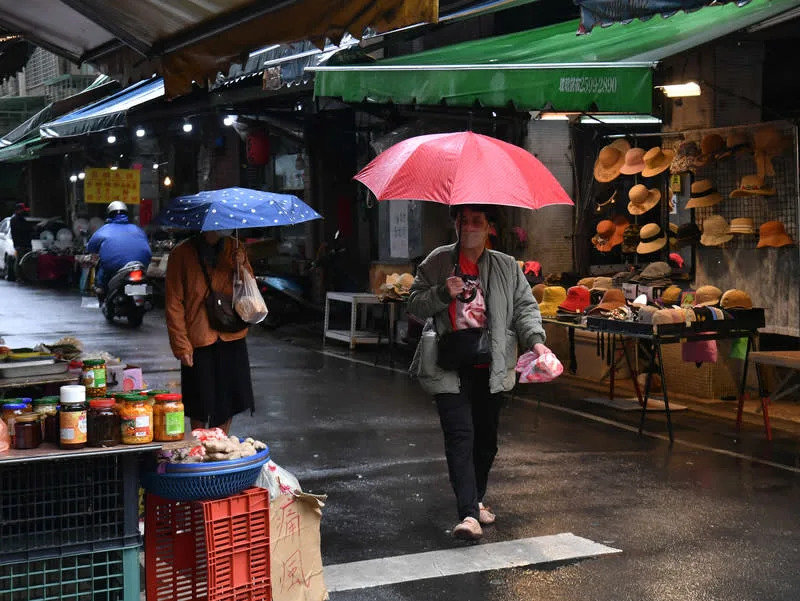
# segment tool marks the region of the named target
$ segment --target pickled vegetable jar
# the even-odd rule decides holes
[[[107,447],[114,446],[120,443],[121,437],[120,418],[115,409],[115,403],[114,399],[92,399],[89,404],[90,406],[88,416],[88,445],[94,447]]]
[[[14,444],[14,448],[22,450],[38,448],[42,441],[42,433],[39,416],[31,413],[24,413],[16,418],[14,426],[15,431]]]
[[[43,442],[59,443],[59,430],[58,409],[59,397],[55,396],[49,396],[34,400],[33,403],[34,412],[39,415],[42,428]]]
[[[129,395],[124,399],[124,403],[120,411],[121,425],[121,441],[125,444],[144,444],[152,442],[153,438],[153,409],[147,402],[147,398],[137,395]]]
[[[153,408],[154,416],[154,440],[166,442],[183,440],[185,431],[184,420],[184,406],[182,402],[182,396],[179,394],[159,394],[155,396],[155,404]]]
[[[148,398],[148,402],[151,406],[155,406],[156,396],[164,394],[171,394],[171,390],[149,390],[145,393]]]
[[[15,437],[15,423],[16,419],[24,414],[26,405],[22,403],[4,403],[2,406],[2,419],[7,425],[10,437],[11,446],[14,447]]]
[[[94,398],[105,397],[107,393],[107,380],[106,365],[105,361],[101,359],[95,360],[84,360],[82,367],[81,383],[86,389],[86,395],[90,398]]]

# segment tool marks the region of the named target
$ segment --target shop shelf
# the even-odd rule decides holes
[[[145,553],[147,601],[180,601],[199,600],[252,601],[270,598],[269,531],[269,492],[263,489],[252,488],[227,498],[209,501],[173,501],[148,493],[146,499],[145,530]]]
[[[140,546],[78,554],[64,554],[49,558],[22,562],[0,563],[0,598],[4,601],[59,601],[63,600],[78,601],[129,601],[138,600],[140,587],[139,558]]]
[[[137,485],[138,463],[134,456],[100,455],[40,462],[33,468],[23,462],[0,466],[0,562],[34,559],[42,552],[47,553],[57,550],[60,554],[83,553],[103,547],[124,547],[139,544],[141,540],[138,529]]]

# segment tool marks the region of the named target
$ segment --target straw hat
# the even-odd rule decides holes
[[[537,303],[541,303],[543,299],[544,290],[548,287],[543,282],[532,287],[532,293]]]
[[[701,142],[701,153],[696,163],[699,166],[705,166],[717,158],[717,154],[725,148],[725,140],[718,134],[715,133],[704,136]]]
[[[622,243],[624,230],[628,223],[624,217],[618,216],[615,221],[607,220],[600,221],[596,227],[596,234],[592,239],[592,243],[599,252],[608,252]]]
[[[719,246],[729,241],[734,237],[730,233],[730,229],[726,220],[721,215],[710,215],[703,223],[703,233],[699,242],[705,246]]]
[[[731,220],[729,229],[731,234],[755,234],[754,226],[754,222],[752,218],[735,218]]]
[[[667,242],[667,237],[661,229],[659,225],[654,223],[648,223],[641,228],[640,233],[640,242],[637,247],[637,254],[648,254],[659,250],[665,246]]]
[[[703,179],[693,182],[691,188],[691,195],[690,200],[686,206],[687,209],[713,206],[722,201],[722,197],[719,193],[713,186],[711,180],[707,179]]]
[[[717,287],[709,285],[705,285],[698,288],[695,294],[694,306],[714,306],[719,305],[722,294],[722,291]]]
[[[566,299],[558,307],[559,310],[565,311],[571,313],[581,313],[590,305],[590,291],[587,287],[578,285],[569,288]]]
[[[560,286],[549,286],[544,289],[542,301],[539,305],[539,310],[543,318],[544,317],[556,317],[558,306],[566,300],[567,294],[566,289]]]
[[[620,169],[620,173],[626,175],[634,175],[642,172],[645,167],[644,156],[646,151],[641,148],[631,148],[625,155],[624,164]]]
[[[590,289],[594,287],[594,283],[595,279],[594,277],[587,277],[585,278],[581,278],[577,283],[578,286],[585,286],[585,287]]]
[[[725,292],[721,297],[720,304],[723,309],[751,309],[753,306],[752,299],[748,293],[739,289],[732,289]]]
[[[590,313],[596,313],[602,311],[609,311],[627,305],[627,303],[623,291],[618,289],[609,289],[604,294],[600,303],[591,309]]]
[[[775,175],[772,159],[778,156],[787,150],[791,145],[791,139],[783,135],[773,126],[767,126],[761,128],[754,133],[753,138],[753,143],[758,175],[762,177]]]
[[[680,299],[682,291],[682,289],[675,285],[671,285],[664,290],[660,298],[664,305],[674,305],[679,304]]]
[[[663,150],[659,147],[654,147],[647,152],[644,156],[645,167],[642,172],[642,176],[647,177],[652,177],[661,173],[669,168],[674,158],[675,154],[674,150],[665,149]]]
[[[766,185],[763,176],[757,175],[746,175],[741,178],[740,187],[729,194],[731,198],[741,197],[753,195],[772,196],[776,195],[776,189]]]
[[[752,150],[751,146],[746,134],[743,132],[734,132],[729,134],[726,141],[725,148],[717,157],[721,159],[724,158],[747,151]]]
[[[630,189],[629,194],[630,201],[628,205],[628,212],[632,215],[642,215],[656,206],[659,202],[661,198],[661,192],[657,189],[649,189],[641,184],[637,184]]]
[[[610,277],[595,277],[591,290],[595,291],[596,290],[606,291],[613,288],[613,279]]]
[[[794,244],[791,238],[787,233],[784,224],[779,221],[770,221],[761,225],[759,229],[759,240],[756,248],[771,247],[779,247],[788,246]]]
[[[609,182],[615,179],[620,174],[620,170],[625,161],[625,156],[630,147],[629,143],[624,139],[619,139],[602,148],[594,165],[594,176],[597,181],[602,182]]]
[[[693,171],[695,170],[696,162],[700,154],[700,149],[695,141],[681,143],[670,167],[670,172],[676,174]]]

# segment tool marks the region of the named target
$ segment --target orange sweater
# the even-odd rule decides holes
[[[191,240],[186,240],[175,247],[169,256],[166,278],[166,288],[165,311],[171,349],[176,357],[186,354],[192,354],[194,349],[211,345],[218,340],[231,341],[244,338],[247,334],[247,328],[235,333],[219,332],[213,329],[209,323],[204,302],[209,290],[201,268],[196,248]],[[206,267],[216,292],[232,296],[233,285],[235,241],[230,237],[225,239],[224,248],[219,257],[215,268]],[[252,275],[252,268],[246,259],[244,266]]]

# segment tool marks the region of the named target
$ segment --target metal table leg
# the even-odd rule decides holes
[[[616,366],[616,336],[611,333],[611,343],[609,376],[609,400],[613,401],[615,392]]]
[[[658,356],[658,363],[661,380],[661,384],[665,408],[667,422],[670,442],[672,444],[674,440],[673,430],[671,418],[671,412],[669,406],[667,381],[665,375],[663,363],[663,357],[662,348],[660,342],[656,341],[655,344],[655,350]]]
[[[745,391],[749,362],[749,356],[751,349],[752,341],[752,337],[748,336],[744,362],[742,379],[740,384],[739,393],[737,413],[736,426],[737,432],[741,430],[743,414],[744,396],[744,389]],[[760,384],[760,378],[756,378],[759,380],[759,396],[763,398],[763,395]],[[754,368],[758,375],[758,368],[757,364]]]
[[[643,405],[643,399],[640,387],[638,381],[638,374],[631,359],[626,343],[626,341],[623,337],[621,344],[627,366],[631,375],[636,395],[640,406]]]
[[[651,387],[653,371],[655,364],[656,355],[654,349],[654,343],[650,341],[650,359],[646,373],[645,388],[640,418],[639,435],[641,435],[643,431],[648,401]]]

